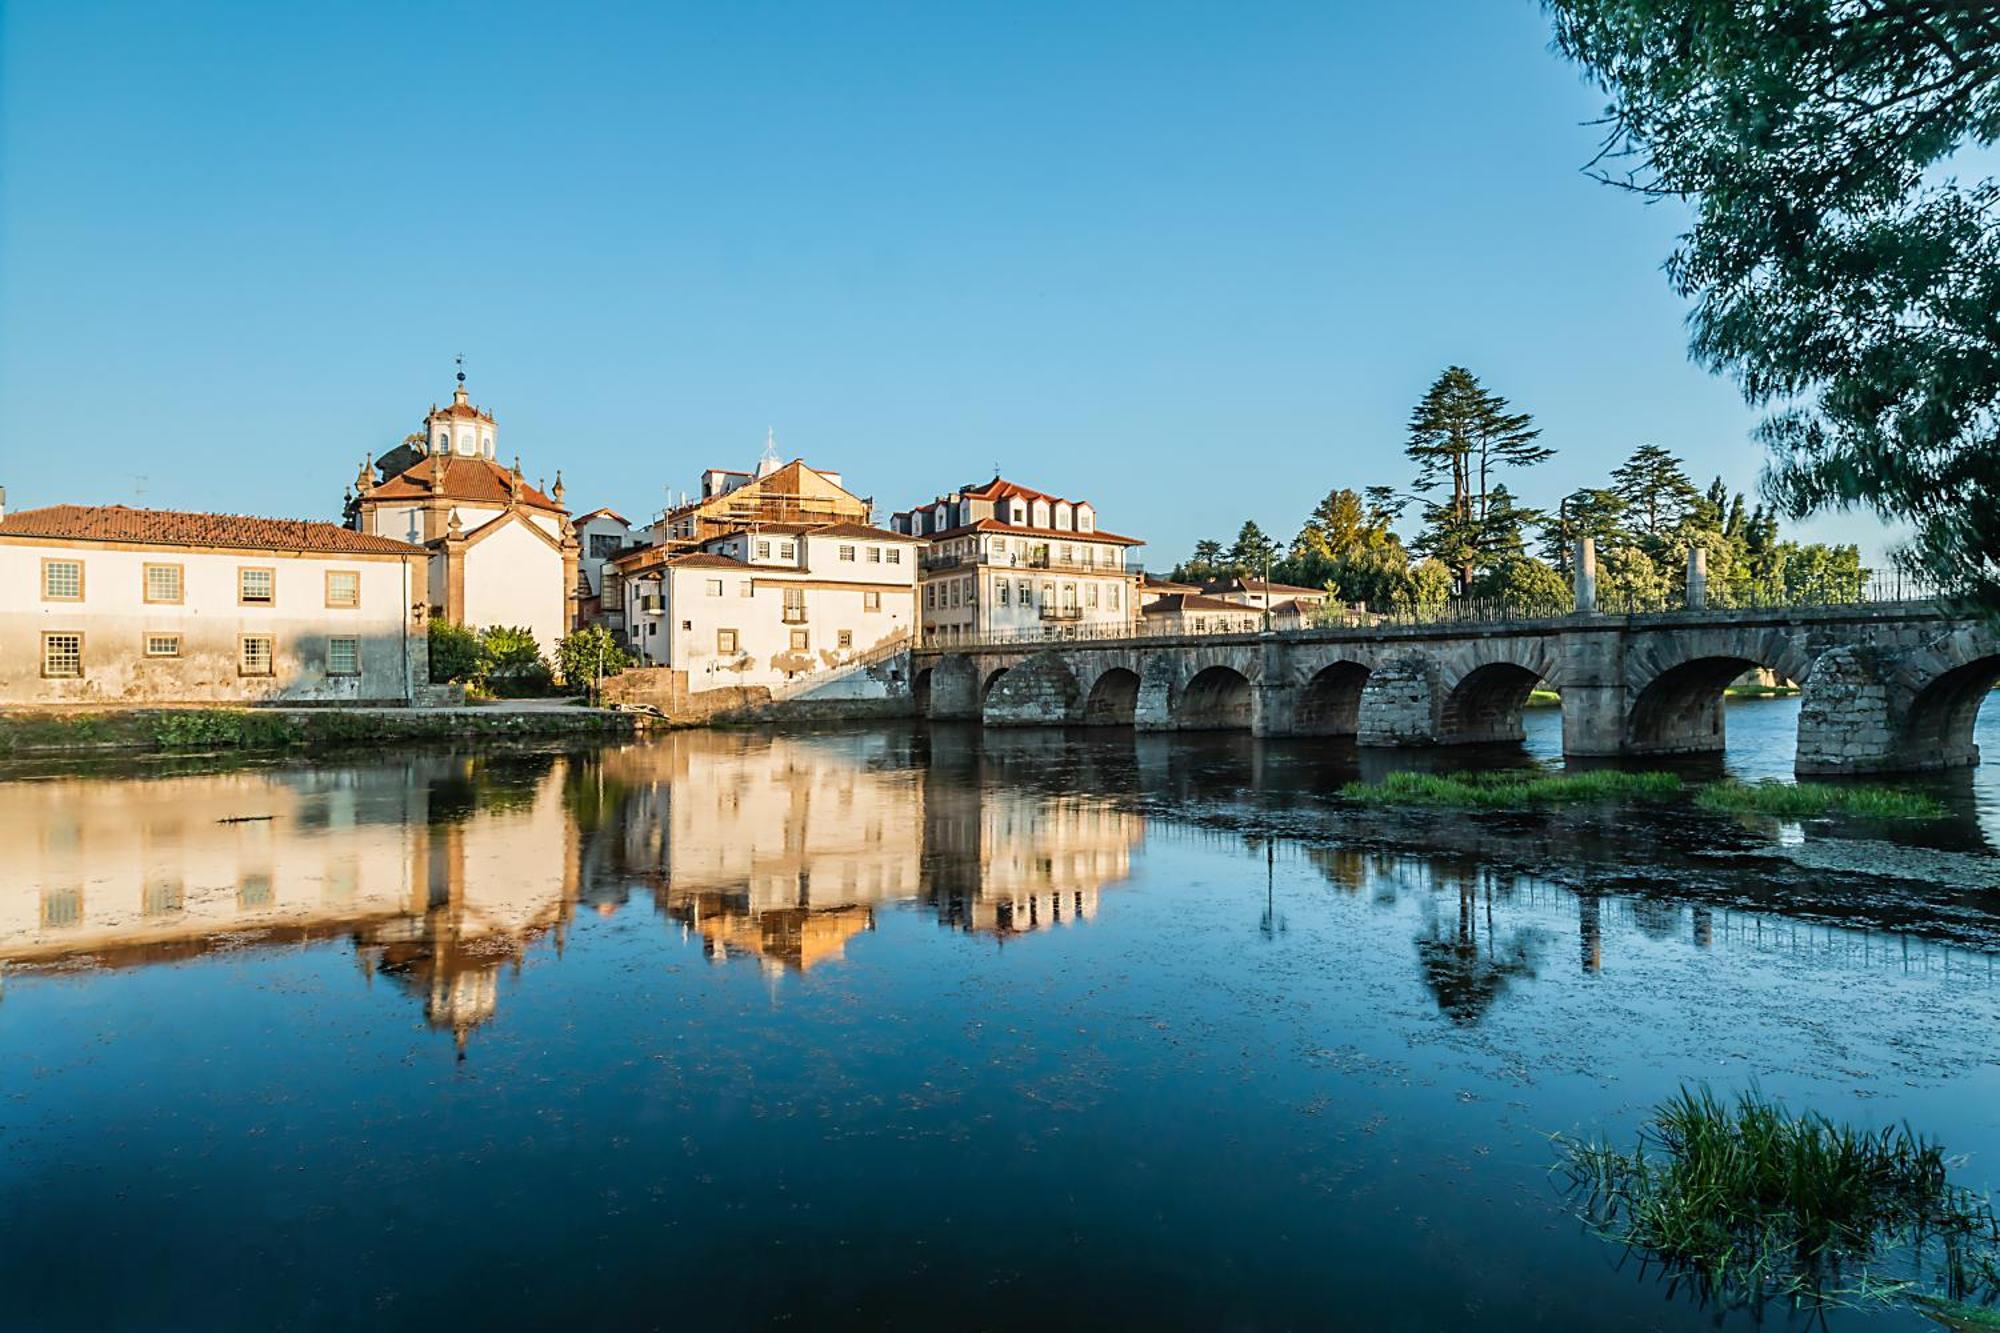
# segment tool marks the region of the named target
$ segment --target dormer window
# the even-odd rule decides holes
[[[1010,522],[1015,525],[1025,524],[1027,517],[1027,508],[1024,502],[1018,499],[1011,502],[1010,509]]]

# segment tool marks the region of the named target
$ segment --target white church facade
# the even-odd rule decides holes
[[[527,627],[549,657],[577,620],[579,550],[563,500],[561,473],[547,492],[525,480],[517,457],[511,469],[496,462],[497,424],[491,412],[471,404],[461,371],[451,404],[432,407],[420,431],[360,470],[349,503],[350,523],[357,531],[422,546],[428,553],[426,585],[430,615],[479,629],[497,625]]]

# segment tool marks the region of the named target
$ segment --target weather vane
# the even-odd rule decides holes
[[[466,377],[463,368],[463,364],[464,358],[462,353],[455,355],[455,363],[457,367],[456,379],[461,384],[465,383]]]

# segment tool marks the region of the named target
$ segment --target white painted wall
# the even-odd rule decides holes
[[[562,555],[519,524],[508,524],[464,549],[465,623],[476,629],[496,625],[530,628],[551,660],[558,642],[564,635],[567,603]]]
[[[0,538],[0,704],[55,703],[303,702],[408,701],[409,694],[407,629],[411,606],[422,597],[422,557],[243,551],[207,552],[173,546],[115,548],[103,543]],[[41,634],[46,631],[80,632],[85,635],[82,679],[43,679]],[[85,593],[82,602],[43,601],[42,559],[76,559],[84,563]],[[144,599],[144,566],[150,563],[182,565],[183,599],[180,604],[148,604]],[[238,602],[238,571],[246,565],[274,569],[276,596],[271,606],[243,606]],[[268,677],[240,674],[240,635],[271,635],[275,641],[275,672]],[[355,571],[361,577],[360,605],[354,608],[326,607],[326,575],[329,570]],[[327,673],[328,639],[335,637],[360,639],[360,675],[334,676]],[[143,642],[147,634],[179,634],[179,657],[146,657]]]

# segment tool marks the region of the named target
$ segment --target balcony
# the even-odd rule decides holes
[[[1079,606],[1045,606],[1040,609],[1040,618],[1045,621],[1080,621],[1083,617],[1083,609]]]
[[[802,607],[784,607],[780,616],[782,623],[789,625],[801,625],[806,624],[808,619],[806,609]]]

